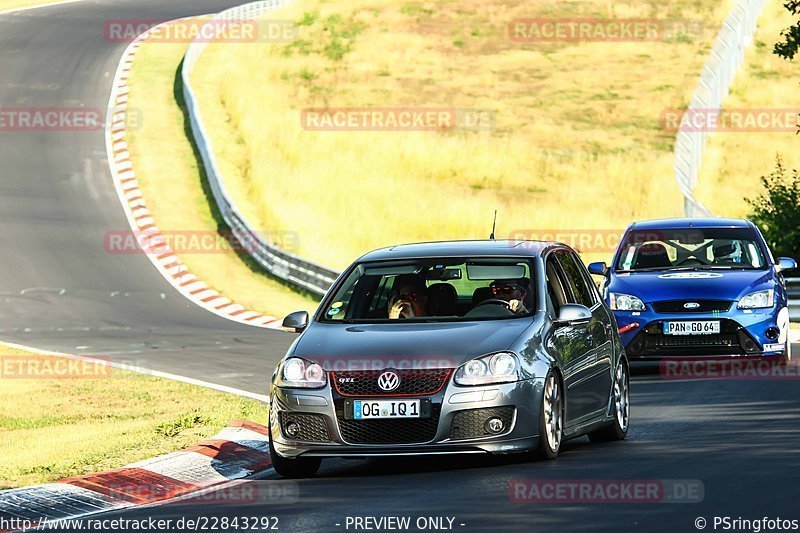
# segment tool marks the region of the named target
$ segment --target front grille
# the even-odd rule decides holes
[[[428,395],[434,394],[443,388],[451,371],[447,369],[412,369],[395,371],[400,377],[400,385],[396,390],[389,392],[384,391],[378,387],[378,377],[387,370],[365,371],[343,371],[331,372],[331,377],[337,392],[343,396],[352,396],[367,397],[371,396]]]
[[[722,347],[739,347],[739,340],[737,335],[733,334],[712,334],[714,335],[690,336],[675,336],[659,335],[647,336],[645,339],[645,348],[662,348],[703,346]]]
[[[646,356],[705,356],[728,355],[744,355],[756,352],[759,348],[752,337],[735,321],[728,319],[720,319],[721,330],[719,334],[698,335],[663,335],[663,321],[659,321],[648,324],[646,328],[634,337],[625,349],[628,355],[633,357]]]
[[[451,424],[450,433],[450,439],[455,440],[477,438],[494,435],[485,429],[486,421],[491,418],[500,418],[503,422],[504,429],[499,433],[506,433],[511,426],[513,419],[515,408],[511,405],[502,407],[462,410],[455,413]]]
[[[730,308],[733,302],[728,300],[672,300],[670,301],[661,301],[652,303],[653,308],[656,313],[699,313],[722,312],[727,312]],[[692,308],[686,308],[684,304],[698,304],[698,307]]]
[[[281,411],[279,415],[282,432],[285,437],[293,440],[313,442],[329,442],[330,440],[328,429],[325,419],[322,415],[309,413],[298,413]],[[298,424],[300,428],[299,433],[295,436],[290,436],[286,431],[286,427],[289,422],[294,422]]]
[[[432,441],[436,436],[441,408],[441,404],[432,404],[431,417],[427,418],[380,420],[347,420],[337,415],[342,439],[346,442],[352,444],[405,444],[426,443]]]

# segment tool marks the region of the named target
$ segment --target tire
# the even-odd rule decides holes
[[[587,435],[592,443],[624,440],[626,437],[630,420],[629,368],[625,360],[621,358],[615,371],[613,394],[614,394],[613,401],[614,420],[606,426]]]
[[[787,336],[786,346],[783,353],[781,357],[781,363],[784,365],[788,365],[792,362],[791,340],[790,336]]]
[[[563,439],[563,427],[565,408],[565,401],[564,388],[557,374],[550,370],[545,380],[540,411],[539,440],[537,451],[537,455],[545,459],[552,460],[558,456]]]
[[[286,458],[279,455],[276,451],[273,445],[272,437],[270,435],[269,442],[269,447],[272,465],[274,469],[281,477],[294,479],[311,477],[315,475],[321,466],[321,458]]]

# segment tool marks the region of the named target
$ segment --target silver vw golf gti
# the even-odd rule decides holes
[[[560,243],[495,241],[491,240],[402,245],[370,252],[351,265],[332,286],[313,317],[302,311],[287,316],[282,325],[301,333],[273,373],[270,394],[270,446],[274,470],[286,477],[312,476],[319,468],[322,458],[465,453],[497,454],[534,451],[546,458],[556,458],[564,440],[586,434],[594,441],[625,439],[629,422],[629,369],[614,319],[575,251]]]

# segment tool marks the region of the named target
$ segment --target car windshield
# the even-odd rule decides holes
[[[408,322],[468,321],[515,318],[531,315],[533,311],[534,291],[531,276],[533,270],[529,258],[435,258],[415,260],[367,262],[356,265],[334,292],[324,303],[318,319],[324,322]]]
[[[617,271],[724,269],[758,269],[765,268],[766,264],[764,253],[758,243],[756,233],[750,228],[687,228],[685,229],[653,230],[637,230],[628,232],[621,247],[616,266]]]

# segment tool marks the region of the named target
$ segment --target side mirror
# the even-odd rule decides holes
[[[558,318],[558,322],[572,324],[588,322],[592,317],[592,313],[586,306],[578,304],[566,304],[560,307]]]
[[[797,268],[797,263],[794,259],[786,257],[780,257],[778,261],[778,271],[792,270]]]
[[[293,329],[295,333],[300,333],[308,326],[309,320],[309,315],[307,311],[296,311],[286,316],[282,323],[282,327],[289,329]]]
[[[588,271],[592,274],[597,275],[604,276],[608,273],[608,268],[605,262],[593,262],[588,265]]]

